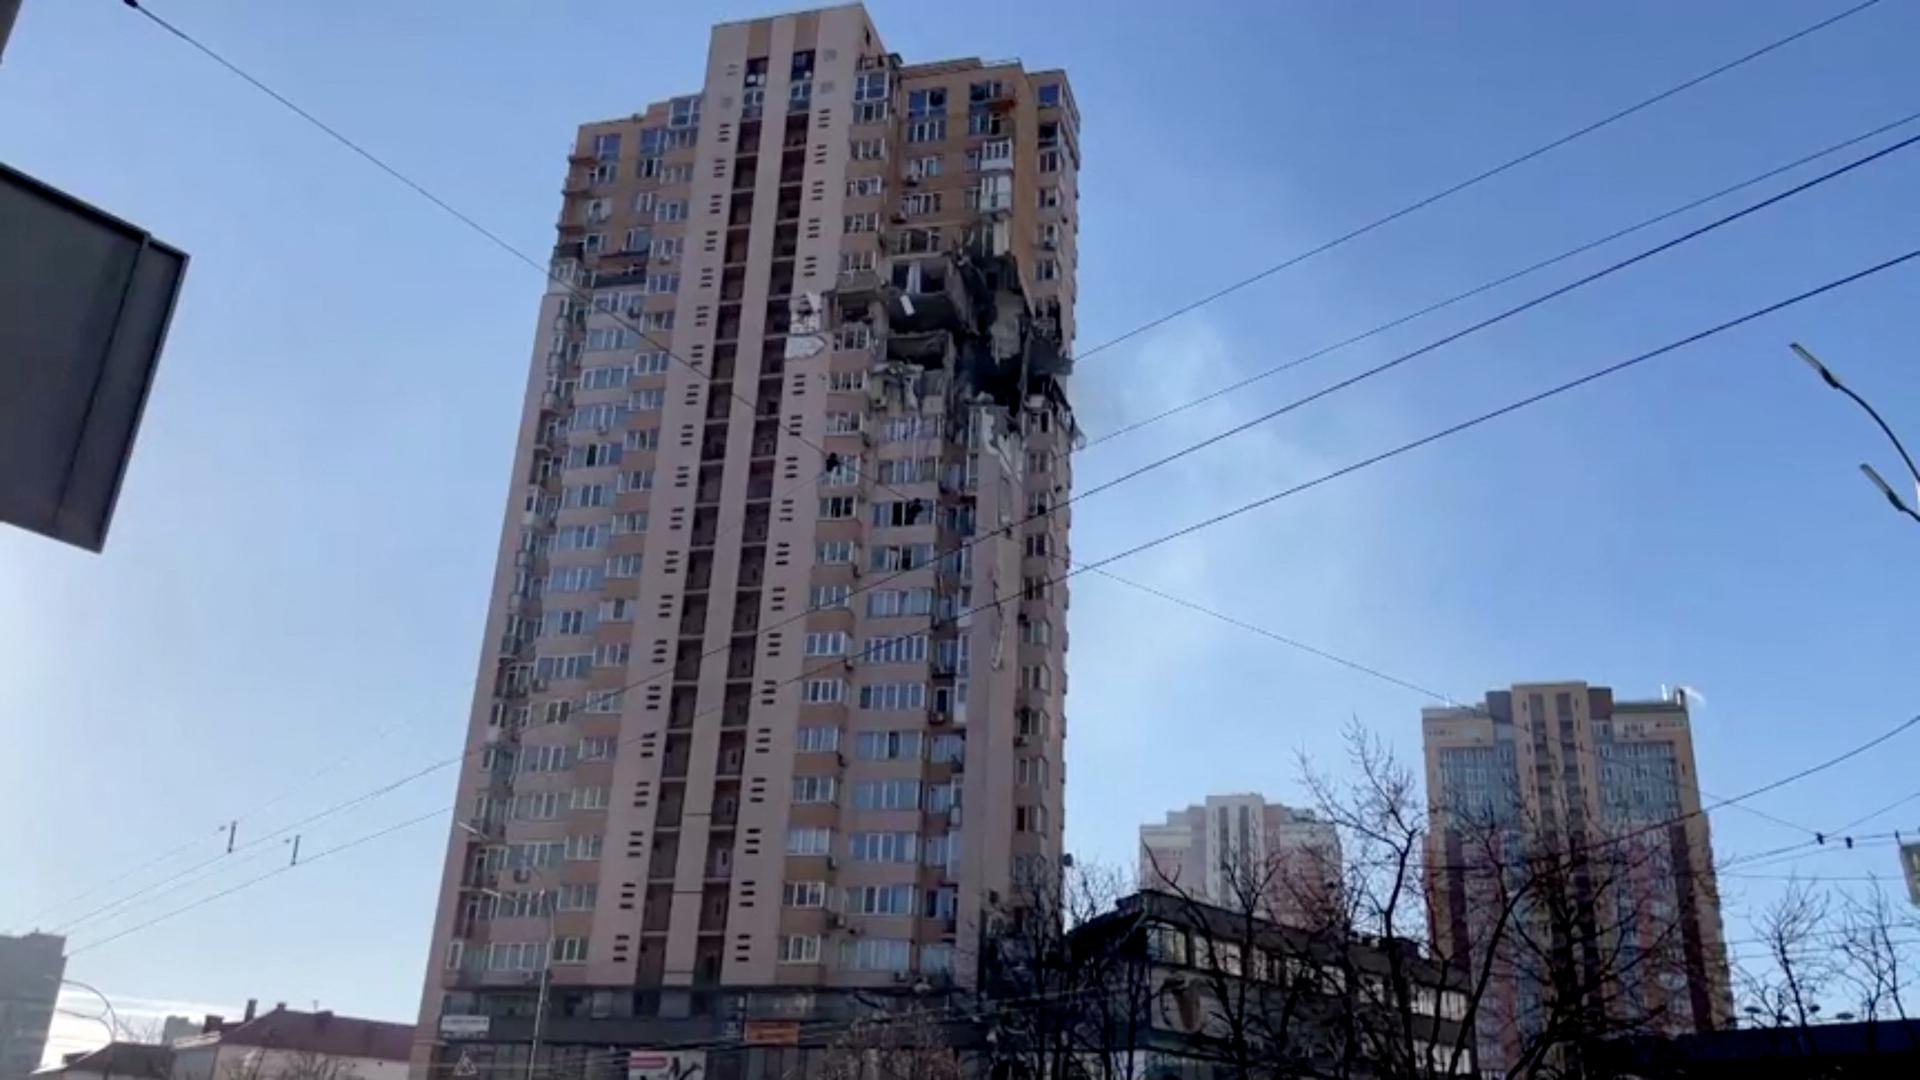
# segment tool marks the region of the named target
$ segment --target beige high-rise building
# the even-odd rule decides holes
[[[910,65],[888,51],[860,5],[715,26],[703,86],[623,118],[583,125],[568,158],[551,285],[541,300],[480,671],[424,996],[418,1069],[469,1062],[483,1076],[523,1070],[533,1041],[540,1065],[601,1061],[609,1048],[751,1047],[759,1058],[709,1053],[710,1074],[790,1075],[792,1042],[819,1044],[835,1032],[790,1024],[847,1014],[846,993],[971,984],[986,910],[1014,902],[1026,880],[1051,880],[1062,853],[1067,531],[1068,453],[1076,429],[1065,390],[1074,331],[1078,114],[1064,73],[971,58]]]
[[[1724,1029],[1732,1016],[1728,964],[1707,819],[1702,811],[1685,692],[1650,701],[1618,701],[1610,688],[1568,682],[1520,685],[1489,693],[1483,705],[1422,710],[1427,785],[1432,821],[1427,843],[1429,910],[1435,947],[1442,958],[1478,972],[1491,945],[1494,973],[1476,1023],[1482,1068],[1505,1068],[1543,1025],[1603,1017],[1613,1029],[1676,1033]]]
[[[1142,825],[1139,830],[1138,887],[1144,890],[1163,891],[1233,910],[1252,910],[1271,921],[1297,927],[1318,927],[1335,914],[1330,905],[1338,895],[1342,865],[1337,830],[1311,812],[1269,802],[1256,792],[1208,796],[1203,803],[1168,812],[1161,823]]]

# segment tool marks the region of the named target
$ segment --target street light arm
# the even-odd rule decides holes
[[[1868,401],[1843,383],[1819,360],[1808,350],[1798,343],[1790,343],[1790,348],[1802,359],[1815,369],[1829,386],[1843,393],[1869,415],[1897,450],[1916,485],[1916,491],[1920,493],[1920,469],[1893,430]]]

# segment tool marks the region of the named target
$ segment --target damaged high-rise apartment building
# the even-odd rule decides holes
[[[785,1075],[860,998],[972,985],[989,914],[1055,875],[1062,859],[1067,537],[1073,419],[1066,390],[1073,333],[1078,116],[1064,73],[971,59],[909,65],[887,51],[860,5],[715,26],[701,91],[581,128],[568,164],[551,284],[542,300],[472,717],[435,929],[416,1070],[472,1067],[482,1073],[603,1063],[613,1047],[642,1052],[640,1069],[686,1070],[689,1045],[715,1074]]]

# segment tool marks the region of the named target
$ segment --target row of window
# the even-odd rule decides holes
[[[839,950],[839,966],[841,970],[904,973],[916,970],[912,962],[915,946],[911,940],[863,936],[842,941]],[[779,962],[785,964],[816,964],[821,962],[822,938],[818,935],[788,935],[780,939]],[[954,960],[954,946],[946,943],[926,943],[918,946],[919,962],[917,969],[921,974],[942,975],[951,973]]]
[[[929,737],[914,731],[860,732],[855,735],[855,754],[859,760],[878,761],[924,760],[938,763],[963,762],[965,755],[965,737],[959,733],[942,733]],[[811,726],[798,729],[796,736],[796,750],[801,753],[837,752],[842,744],[840,728],[825,726]]]
[[[850,914],[873,915],[898,915],[951,919],[957,916],[958,894],[956,888],[945,886],[919,892],[910,884],[857,886],[848,887],[839,894],[840,904],[835,910]],[[785,881],[782,892],[782,906],[798,909],[826,909],[832,894],[826,882],[815,880]]]
[[[925,836],[910,832],[852,832],[846,836],[846,849],[851,860],[863,862],[912,863],[952,870],[957,866],[961,851],[961,832],[954,830],[941,835]],[[788,829],[786,853],[793,856],[830,856],[835,852],[835,830],[825,827],[794,826]]]
[[[862,781],[853,785],[851,803],[854,809],[925,811],[931,813],[945,813],[959,802],[959,788],[955,783],[925,784],[915,779]],[[797,804],[835,803],[839,789],[838,779],[832,776],[795,776],[792,786],[792,801]]]

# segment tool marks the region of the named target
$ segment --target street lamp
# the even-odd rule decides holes
[[[1828,367],[1803,346],[1796,342],[1789,345],[1798,356],[1816,371],[1828,386],[1844,394],[1869,415],[1893,445],[1905,464],[1915,484],[1916,504],[1920,504],[1920,469],[1892,429],[1872,406],[1864,398],[1840,381]],[[1886,482],[1870,464],[1862,463],[1859,468],[1895,510],[1920,522],[1920,510],[1908,505],[1890,484]]]

